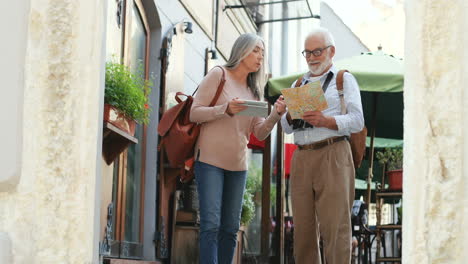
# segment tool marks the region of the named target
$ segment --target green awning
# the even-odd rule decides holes
[[[359,179],[355,179],[355,195],[354,199],[356,200],[360,199],[361,196],[365,196],[367,191],[367,183],[365,180]],[[371,202],[374,203],[375,203],[375,195],[376,183],[374,182],[372,182],[371,187],[372,197]],[[385,188],[388,188],[388,184],[385,184]]]
[[[374,138],[374,148],[390,148],[403,147],[403,141],[402,139],[398,139],[378,138]],[[370,147],[370,138],[369,135],[366,139],[366,147]]]
[[[355,190],[367,190],[367,184],[366,180],[356,178],[355,181]],[[371,186],[371,190],[375,190],[376,184],[376,182],[372,182]]]

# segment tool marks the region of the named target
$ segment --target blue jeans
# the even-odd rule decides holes
[[[197,161],[194,166],[200,205],[200,239],[199,243],[200,249],[200,264],[231,264],[236,246],[237,233],[239,229],[243,197],[247,171],[229,171],[201,162]]]

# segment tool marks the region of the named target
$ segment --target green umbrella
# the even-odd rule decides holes
[[[386,54],[380,51],[372,53],[370,52],[336,61],[334,64],[338,69],[346,69],[352,73],[356,78],[360,86],[360,91],[371,92],[399,93],[403,91],[404,73],[404,69],[403,60]]]

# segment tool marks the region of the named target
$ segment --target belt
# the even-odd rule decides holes
[[[334,137],[330,138],[324,140],[309,144],[303,145],[297,145],[299,150],[316,150],[332,144],[337,142],[342,141],[348,138],[347,136],[342,136],[338,137]]]

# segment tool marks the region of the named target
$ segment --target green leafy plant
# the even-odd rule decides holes
[[[402,169],[403,161],[403,149],[401,148],[387,148],[383,151],[384,152],[380,151],[376,153],[376,157],[380,164],[384,165],[386,164],[389,171]]]
[[[251,222],[255,215],[255,205],[253,201],[253,196],[247,188],[244,193],[241,217],[241,221],[240,221],[242,225],[247,225]]]
[[[149,115],[151,111],[150,103],[148,97],[151,91],[152,81],[144,78],[143,64],[140,62],[134,74],[128,67],[114,61],[106,62],[105,89],[105,103],[109,104],[115,107],[125,115],[130,118],[140,123],[148,124],[149,120]]]
[[[249,166],[249,168],[248,175],[246,183],[246,189],[250,191],[253,195],[254,194],[258,192],[261,192],[262,171],[262,168],[253,163],[252,162]]]
[[[255,194],[261,192],[262,169],[254,163],[250,163],[249,168],[248,175],[246,181],[246,189],[244,193],[241,217],[241,225],[247,225],[251,222],[255,215],[256,201],[255,203],[254,198]]]

